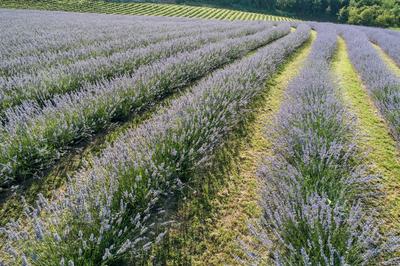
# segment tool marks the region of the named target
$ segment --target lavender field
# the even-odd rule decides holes
[[[381,265],[400,265],[400,33],[385,29],[311,22],[230,21],[164,17],[111,15],[0,9],[0,265]]]

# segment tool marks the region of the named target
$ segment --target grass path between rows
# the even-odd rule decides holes
[[[396,143],[390,134],[388,128],[376,107],[369,96],[348,56],[346,45],[343,39],[339,37],[338,44],[338,50],[333,65],[333,71],[338,81],[343,99],[351,114],[355,115],[357,122],[356,126],[360,134],[360,138],[358,138],[358,144],[362,151],[367,153],[365,160],[369,171],[373,174],[378,174],[383,177],[382,182],[383,190],[386,194],[382,206],[382,217],[385,222],[384,228],[391,228],[400,231],[400,152],[396,147]]]
[[[301,67],[311,50],[311,44],[317,34],[313,32],[311,38],[296,52],[291,56],[288,61],[280,70],[266,85],[265,93],[255,107],[255,115],[246,131],[248,135],[239,141],[237,159],[229,165],[229,169],[222,178],[224,182],[209,203],[206,218],[190,216],[189,224],[187,226],[189,234],[194,232],[194,236],[187,236],[191,239],[186,242],[185,251],[191,265],[234,265],[238,264],[232,254],[243,254],[237,240],[240,239],[251,245],[256,243],[248,228],[249,222],[260,217],[261,209],[259,205],[261,183],[256,176],[257,168],[262,159],[271,154],[271,143],[265,136],[265,127],[271,125],[274,115],[279,109],[284,96],[284,92],[290,80],[297,75]],[[181,209],[190,213],[193,207],[193,203],[189,203]]]
[[[373,43],[371,43],[374,48],[375,48],[379,55],[388,66],[394,73],[396,75],[399,77],[400,77],[400,68],[392,58],[379,46]]]

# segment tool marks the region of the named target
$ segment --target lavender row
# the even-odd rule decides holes
[[[174,57],[168,58],[140,68],[133,76],[126,76],[92,86],[88,86],[84,91],[57,97],[46,103],[43,109],[29,102],[6,114],[6,118],[9,122],[2,127],[0,135],[1,142],[0,169],[2,184],[35,175],[39,171],[47,168],[66,150],[75,142],[86,138],[104,129],[113,122],[121,120],[162,98],[214,69],[241,57],[248,52],[282,36],[289,33],[289,26],[283,25],[276,28],[265,30],[253,35],[231,39],[218,43],[208,45],[192,52],[183,52]]]
[[[164,38],[170,38],[171,33],[174,37],[185,36],[182,34],[188,34],[188,30],[180,29],[165,32],[165,27],[156,27],[152,28],[144,27],[140,30],[136,29],[132,31],[124,32],[119,31],[115,35],[110,33],[107,40],[102,39],[91,42],[75,49],[71,49],[62,51],[50,51],[43,53],[36,54],[12,58],[7,60],[0,61],[0,74],[4,77],[29,73],[31,74],[43,69],[47,69],[52,66],[59,64],[65,64],[72,63],[75,61],[102,55],[108,56],[113,53],[127,49],[132,49],[136,47],[141,47],[155,42],[160,41]]]
[[[393,30],[387,29],[386,32],[391,35],[394,36],[398,37],[399,39],[400,37],[400,32],[397,30]]]
[[[398,36],[392,35],[385,30],[381,29],[366,27],[361,27],[362,31],[364,31],[370,40],[374,43],[380,46],[396,63],[400,68],[400,36]]]
[[[50,51],[43,53],[29,55],[12,58],[0,62],[0,73],[3,77],[16,76],[21,76],[28,73],[31,74],[43,69],[47,69],[58,64],[66,64],[96,56],[109,56],[113,53],[129,49],[137,48],[164,40],[195,34],[202,31],[212,31],[232,29],[244,26],[242,25],[233,24],[231,25],[198,25],[197,22],[185,24],[184,26],[177,25],[177,28],[169,29],[164,24],[158,25],[151,25],[140,24],[141,28],[125,29],[122,30],[116,29],[115,33],[108,33],[106,41],[104,38],[86,43],[73,49],[69,49],[62,51]],[[246,27],[251,27],[254,25],[246,25]],[[261,27],[261,23],[257,24]]]
[[[362,169],[363,162],[359,158],[359,152],[354,144],[355,135],[352,119],[343,106],[335,86],[332,81],[329,64],[335,51],[337,36],[334,26],[327,24],[322,24],[315,28],[320,30],[311,52],[300,74],[289,84],[283,104],[276,118],[273,128],[268,130],[267,135],[273,139],[273,157],[267,159],[260,169],[259,175],[265,183],[262,201],[263,213],[261,227],[254,231],[264,244],[271,248],[274,265],[375,265],[383,255],[395,251],[396,243],[388,244],[379,231],[379,223],[374,218],[374,210],[367,208],[365,204],[376,192],[374,183],[377,179],[368,175]],[[258,255],[252,255],[255,260],[266,260]]]
[[[24,26],[31,25],[25,21],[21,21],[20,23],[15,23],[18,28],[10,27],[4,28],[1,34],[2,40],[7,42],[0,43],[0,53],[2,60],[7,60],[22,56],[36,55],[48,52],[56,52],[79,48],[97,41],[103,41],[110,40],[114,37],[124,32],[134,31],[140,29],[139,25],[144,25],[141,23],[137,26],[121,25],[99,25],[104,27],[101,29],[93,25],[91,28],[87,27],[76,27],[67,24],[62,28],[47,27],[40,25],[42,27],[29,27],[25,29]],[[4,22],[3,26],[7,26]],[[12,34],[12,29],[15,32]]]
[[[61,65],[56,68],[52,68],[48,71],[44,70],[34,74],[30,74],[4,79],[3,85],[0,80],[0,113],[10,107],[20,104],[25,100],[31,100],[42,104],[44,100],[50,99],[55,95],[79,90],[82,86],[88,83],[93,83],[102,79],[109,79],[124,74],[131,74],[139,67],[160,59],[165,58],[180,52],[193,50],[202,46],[210,42],[215,42],[224,39],[253,33],[257,30],[261,30],[263,26],[258,24],[258,26],[246,28],[226,29],[222,32],[217,30],[209,33],[198,32],[194,32],[190,35],[183,36],[176,39],[166,40],[147,47],[126,50],[122,52],[115,53],[110,56],[105,56],[85,59],[68,65]],[[190,30],[186,33],[190,34]]]
[[[367,36],[361,31],[349,26],[344,26],[340,28],[343,36],[347,44],[350,59],[359,73],[371,96],[389,126],[393,136],[397,142],[400,142],[400,77],[396,76],[389,68],[369,42]]]
[[[24,261],[40,266],[43,262],[51,264],[70,263],[70,265],[123,263],[124,261],[139,262],[137,257],[151,249],[152,245],[162,240],[163,234],[155,234],[154,228],[164,226],[162,220],[153,224],[162,214],[160,208],[166,196],[172,193],[184,183],[189,182],[200,171],[212,163],[215,150],[222,147],[227,136],[240,126],[246,119],[251,103],[265,88],[264,82],[272,75],[287,56],[309,38],[309,28],[303,24],[296,31],[261,49],[257,53],[215,73],[195,86],[191,92],[173,101],[170,108],[136,128],[130,130],[91,162],[91,166],[77,174],[68,185],[65,194],[50,203],[43,199],[39,200],[39,207],[29,212],[23,226],[17,222],[11,223],[1,231],[8,236],[2,259],[11,263],[20,263]]]
[[[92,41],[104,39],[111,39],[113,35],[117,36],[121,32],[125,32],[138,30],[144,27],[152,29],[152,25],[163,26],[167,29],[179,28],[188,23],[178,23],[184,20],[164,18],[160,19],[129,16],[93,15],[82,16],[82,14],[66,13],[58,12],[58,13],[31,11],[0,10],[1,14],[0,33],[2,37],[0,40],[0,54],[2,59],[8,59],[15,56],[28,55],[33,53],[62,50],[66,50],[70,49],[88,44]],[[203,22],[204,26],[221,25],[227,25],[227,23]],[[186,21],[196,27],[203,27],[196,20]]]

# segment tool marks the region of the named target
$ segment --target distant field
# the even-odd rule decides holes
[[[0,2],[0,7],[37,9],[70,11],[115,14],[137,15],[156,16],[184,17],[226,20],[257,20],[280,21],[292,21],[295,19],[279,16],[269,15],[258,13],[246,12],[227,9],[206,7],[188,6],[183,5],[167,4],[141,3],[120,3],[99,1],[75,0],[49,0],[35,1],[29,0],[25,1],[11,0],[5,0]]]

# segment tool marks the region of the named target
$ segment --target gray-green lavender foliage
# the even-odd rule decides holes
[[[61,264],[80,265],[96,265],[116,263],[123,261],[135,262],[135,258],[142,256],[157,242],[162,239],[164,233],[157,234],[155,228],[166,226],[156,218],[162,217],[160,209],[163,205],[163,200],[185,183],[190,181],[197,171],[212,164],[214,152],[225,144],[226,137],[241,125],[251,110],[250,105],[265,88],[265,82],[276,70],[286,57],[308,39],[310,30],[308,26],[300,25],[296,31],[259,50],[253,55],[216,72],[193,87],[192,91],[173,101],[170,107],[134,129],[128,131],[70,180],[65,192],[57,199],[50,202],[39,196],[37,208],[27,208],[27,215],[23,223],[12,222],[2,229],[7,238],[3,255],[4,262],[21,264],[24,260],[33,265]]]
[[[7,108],[20,104],[25,100],[31,100],[40,104],[56,95],[78,90],[88,82],[93,83],[102,79],[108,79],[125,74],[131,74],[139,67],[161,59],[166,58],[180,52],[193,50],[202,46],[210,42],[214,42],[222,39],[226,37],[240,36],[242,34],[253,34],[267,25],[260,23],[262,25],[256,25],[248,27],[237,27],[232,29],[220,25],[210,26],[207,30],[203,29],[197,30],[195,26],[174,34],[160,33],[154,37],[143,38],[135,43],[131,41],[132,48],[127,48],[122,51],[102,56],[94,56],[86,59],[73,61],[71,64],[59,64],[46,69],[40,69],[36,72],[32,73],[21,73],[0,79],[0,114],[4,112]],[[241,29],[242,33],[235,32],[235,28],[237,30]]]
[[[30,102],[25,102],[21,105],[6,112],[5,117],[6,122],[0,129],[0,139],[2,140],[0,162],[1,183],[17,181],[34,176],[42,170],[46,169],[76,142],[84,139],[106,128],[112,123],[122,119],[138,111],[142,108],[161,99],[214,69],[241,57],[248,52],[288,33],[289,27],[284,25],[274,28],[268,28],[252,35],[247,35],[249,31],[240,29],[233,31],[228,30],[226,37],[233,39],[224,40],[224,34],[214,32],[197,37],[189,37],[185,42],[191,47],[202,47],[191,52],[185,50],[190,48],[179,42],[160,47],[160,51],[171,50],[172,46],[183,50],[176,55],[141,67],[132,75],[125,75],[109,81],[105,80],[94,85],[87,84],[81,91],[55,97],[50,101],[45,102],[43,106]],[[204,40],[209,40],[214,38],[223,39],[219,42],[204,45]],[[157,49],[153,48],[147,48],[152,52]]]

